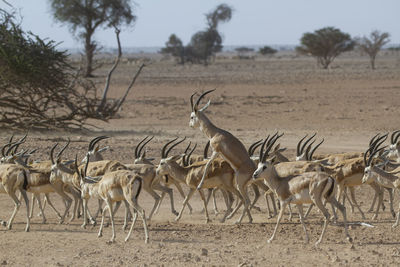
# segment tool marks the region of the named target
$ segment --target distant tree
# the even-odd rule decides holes
[[[302,54],[310,55],[316,57],[319,65],[320,65],[326,70],[336,57],[342,53],[347,51],[351,51],[354,47],[355,43],[351,38],[349,34],[341,32],[340,30],[333,27],[326,27],[321,29],[317,30],[313,33],[304,33],[300,41],[302,45],[296,47],[296,51]]]
[[[86,60],[85,76],[88,77],[92,76],[93,68],[93,57],[95,53],[99,48],[97,42],[93,40],[94,33],[99,27],[108,28],[120,27],[124,25],[128,25],[134,22],[136,18],[133,14],[131,0],[76,0],[72,1],[68,0],[49,0],[53,14],[55,20],[64,24],[68,24],[71,30],[77,37],[83,41],[85,50]]]
[[[249,58],[248,53],[253,52],[254,50],[253,48],[249,48],[249,47],[242,46],[242,47],[235,48],[235,51],[239,53],[238,54],[239,59],[247,59]]]
[[[259,49],[259,53],[262,55],[271,55],[276,53],[277,51],[278,50],[274,49],[269,46],[265,46]]]
[[[192,37],[190,42],[188,46],[190,47],[188,51],[191,51],[190,57],[195,57],[191,60],[199,63],[208,64],[211,57],[222,50],[222,38],[218,30],[218,26],[220,23],[227,22],[231,19],[233,10],[231,7],[226,4],[220,4],[211,12],[206,14],[207,24],[206,30],[195,33]]]
[[[168,41],[165,43],[165,47],[161,49],[161,51],[160,52],[164,54],[169,54],[177,58],[180,65],[185,63],[185,49],[182,42],[175,34],[171,34]]]
[[[371,32],[370,36],[368,37],[365,36],[361,38],[356,38],[357,45],[361,51],[365,52],[370,57],[370,61],[371,67],[374,71],[375,67],[375,60],[378,53],[384,45],[388,43],[390,41],[389,37],[389,33],[385,32],[382,33],[376,30],[376,31]]]

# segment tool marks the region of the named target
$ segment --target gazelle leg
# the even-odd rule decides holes
[[[104,224],[105,214],[107,207],[107,205],[105,205],[105,206],[102,210],[101,214],[102,216],[101,223],[99,228],[98,237],[102,237],[102,235]]]
[[[343,217],[345,230],[345,234],[347,239],[350,243],[352,242],[352,238],[350,236],[348,232],[347,218],[346,213],[346,208],[342,205],[333,197],[332,197],[327,200],[330,202],[330,203],[341,211]]]
[[[108,208],[111,220],[112,232],[112,236],[109,242],[109,243],[113,243],[115,240],[115,231],[114,220],[114,216],[112,204],[111,200],[108,198],[105,199],[106,205],[107,209]]]
[[[18,211],[21,204],[16,195],[15,196],[15,192],[11,190],[7,190],[6,188],[6,191],[12,199],[13,200],[15,205],[14,210],[7,224],[7,229],[12,229],[12,224],[16,214],[17,214]]]
[[[215,215],[218,215],[219,213],[216,201],[216,194],[217,188],[214,188],[212,191],[213,200],[214,210]]]
[[[151,221],[151,219],[160,200],[160,196],[151,188],[144,188],[146,192],[147,192],[154,198],[155,202],[149,216],[148,221]]]
[[[60,214],[54,206],[51,201],[48,193],[45,194],[45,199],[46,201],[56,214],[56,216],[60,219],[61,219],[61,215]],[[44,209],[44,204],[43,206],[43,211]],[[38,198],[40,197],[39,195]]]
[[[202,190],[198,190],[198,191],[203,202],[204,207],[205,211],[206,223],[210,222],[209,215],[208,216],[208,211],[206,203],[206,198],[205,200],[204,192]]]
[[[172,181],[175,186],[179,192],[182,198],[185,199],[186,196],[185,195],[183,191],[181,186],[180,186],[179,182],[178,182],[174,180]],[[189,214],[192,214],[193,210],[193,209],[189,203],[188,201],[187,205],[189,209]]]
[[[188,194],[184,200],[183,203],[181,210],[179,213],[179,214],[175,219],[175,221],[179,221],[183,213],[185,207],[187,203],[190,199],[194,193],[196,189],[190,188],[190,190]]]
[[[172,189],[162,185],[159,182],[157,185],[156,183],[153,187],[154,190],[163,191],[161,192],[166,193],[168,194],[170,198],[171,212],[176,216],[178,215],[177,211],[175,209],[174,204],[173,191]],[[161,198],[160,201],[158,202],[161,202]]]
[[[289,204],[286,202],[280,202],[281,204],[281,208],[278,216],[276,225],[273,233],[269,240],[266,242],[270,243],[272,242],[276,235],[277,230],[279,226],[281,220],[283,216],[284,211],[286,207]]]
[[[362,219],[365,219],[365,216],[363,212],[360,207],[355,198],[355,194],[354,187],[351,187],[349,188],[350,192],[351,201],[348,201],[358,209],[362,217]],[[347,195],[346,191],[345,194]]]
[[[297,206],[299,213],[300,221],[303,227],[303,229],[305,233],[305,242],[307,243],[309,242],[309,238],[306,227],[304,222],[303,209],[303,205],[301,204],[297,204]]]
[[[400,217],[400,202],[399,204],[399,208],[398,209],[396,221],[392,226],[392,228],[394,228],[398,226],[399,225]]]
[[[30,221],[29,214],[30,216],[29,207],[29,199],[25,190],[21,190],[21,194],[24,199],[26,207],[27,223],[25,229],[26,232],[29,232],[30,228]]]

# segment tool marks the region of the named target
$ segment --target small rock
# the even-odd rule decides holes
[[[200,262],[201,260],[202,259],[198,256],[196,256],[195,259],[196,262]]]
[[[208,250],[204,248],[202,248],[202,250],[201,255],[204,256],[208,256]]]
[[[1,264],[2,265],[7,265],[8,264],[6,260],[3,260]]]

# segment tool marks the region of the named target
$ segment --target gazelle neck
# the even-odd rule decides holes
[[[199,122],[200,126],[200,130],[210,139],[220,131],[220,129],[213,124],[202,112],[198,112],[197,115]]]
[[[264,175],[264,179],[268,186],[274,191],[276,191],[279,187],[281,178],[278,174],[275,168],[276,167],[272,165],[266,172]]]
[[[178,164],[179,163],[174,162],[170,162],[169,165],[168,169],[169,171],[168,175],[179,181],[183,183],[185,183],[186,177],[189,171],[189,169],[183,167]]]

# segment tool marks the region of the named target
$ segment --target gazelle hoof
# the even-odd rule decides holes
[[[116,241],[112,239],[108,241],[107,240],[106,244],[112,244]]]
[[[26,227],[25,230],[25,232],[29,232],[30,231],[30,227]]]
[[[5,227],[7,225],[5,221],[0,221],[1,225]]]
[[[86,229],[86,224],[82,224],[81,227],[82,229]]]
[[[172,213],[176,216],[178,216],[180,214],[176,211],[172,211]]]
[[[399,225],[395,223],[395,224],[392,225],[392,228],[395,228]]]
[[[268,240],[267,241],[268,244],[272,243],[273,239],[270,239]]]

